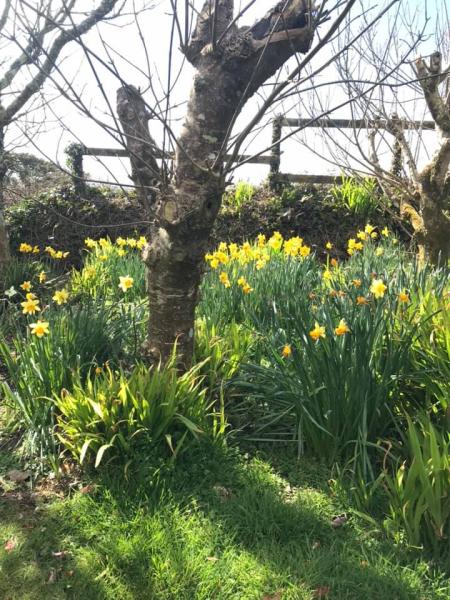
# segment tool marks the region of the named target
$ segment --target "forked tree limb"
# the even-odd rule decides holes
[[[149,215],[152,211],[153,205],[156,199],[155,186],[159,183],[161,176],[160,169],[156,159],[156,144],[150,134],[148,125],[149,115],[144,101],[138,89],[130,85],[119,88],[117,92],[117,113],[125,136],[125,140],[130,159],[132,171],[131,178],[136,187],[139,201]]]

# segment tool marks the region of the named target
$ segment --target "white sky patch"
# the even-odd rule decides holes
[[[40,107],[37,99],[30,105],[18,124],[10,128],[7,135],[10,149],[26,150],[63,165],[65,161],[64,149],[70,142],[79,142],[89,147],[120,148],[115,119],[116,91],[122,81],[140,87],[148,104],[163,116],[167,112],[173,132],[177,135],[182,124],[194,70],[184,59],[175,33],[172,49],[172,67],[169,71],[170,34],[172,23],[172,6],[170,0],[163,0],[134,19],[130,14],[110,23],[102,23],[82,39],[85,46],[91,49],[90,61],[81,47],[73,43],[67,47],[52,82],[48,82],[43,91],[44,98],[51,100],[45,108]],[[309,128],[282,143],[281,171],[286,173],[337,174],[341,173],[340,154],[333,146],[333,139],[344,149],[348,146],[349,162],[356,167],[359,159],[348,140],[349,131],[327,130],[325,139],[320,130]],[[272,114],[267,114],[262,124],[269,123],[274,114],[284,114],[291,117],[311,117],[344,102],[347,96],[337,83],[326,85],[339,79],[336,69],[331,65],[313,80],[322,86],[313,99],[309,99],[307,92],[300,99],[294,95],[275,107]],[[128,160],[112,158],[98,160],[86,156],[84,160],[85,171],[98,180],[130,184]],[[256,153],[270,145],[272,132],[270,127],[260,125],[241,152]],[[234,179],[247,179],[258,183],[268,175],[268,166],[245,165],[233,172]],[[253,114],[271,87],[265,85],[259,94],[248,102],[237,121],[234,132],[238,132]],[[250,25],[274,5],[274,0],[257,0],[242,20],[241,24]],[[60,93],[58,88],[67,89],[69,83],[84,105],[95,119],[91,119]],[[150,120],[150,132],[159,145],[168,147],[168,138],[158,120]],[[425,134],[425,145],[420,154],[422,160],[433,152],[436,142],[436,134],[430,132]],[[333,50],[329,46],[316,56],[310,68],[316,69],[329,59]],[[344,107],[331,113],[333,118],[347,118],[351,115],[349,107]],[[380,154],[383,164],[389,164],[391,156],[388,147],[381,145]],[[298,64],[295,56],[282,70],[282,77]],[[423,118],[423,103],[414,106],[414,118]],[[387,29],[380,24],[377,34],[381,43]],[[170,83],[172,88],[169,105],[165,99],[165,91]],[[409,9],[423,5],[419,0],[409,0]],[[84,0],[80,3],[87,8],[94,5],[93,0]],[[135,0],[134,4],[138,10],[144,5],[143,0]],[[193,3],[197,10],[204,4],[202,0]],[[361,146],[368,150],[367,140],[361,139]],[[325,23],[320,32],[321,36],[328,29]],[[434,49],[432,40],[424,47]],[[183,26],[184,16],[180,11],[180,22]],[[97,60],[97,56],[103,58],[104,66]],[[237,2],[235,12],[241,9]],[[181,11],[184,3],[178,2]],[[132,8],[132,1],[125,6]],[[285,128],[283,136],[290,131]],[[95,66],[95,74],[90,62]]]

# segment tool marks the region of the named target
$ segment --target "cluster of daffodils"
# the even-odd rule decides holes
[[[68,257],[70,253],[68,251],[56,250],[52,247],[50,246],[46,246],[44,250],[51,258],[58,260],[64,259]]]
[[[268,240],[264,234],[259,234],[254,244],[245,241],[241,246],[234,243],[228,244],[222,241],[215,252],[206,254],[205,259],[212,269],[218,269],[220,265],[227,265],[234,262],[242,265],[254,262],[257,270],[263,269],[274,254],[284,253],[284,256],[305,258],[311,254],[311,248],[303,243],[303,239],[297,236],[285,240],[279,232],[275,232]]]
[[[58,260],[64,259],[68,257],[70,253],[67,251],[57,250],[50,246],[46,246],[43,252],[45,253],[53,259]],[[26,254],[39,254],[41,251],[38,245],[33,246],[27,243],[23,242],[18,247],[19,253]]]
[[[309,336],[314,342],[318,342],[321,338],[326,338],[326,330],[325,326],[320,325],[316,320],[313,330],[309,331]],[[340,337],[345,335],[351,332],[351,331],[345,320],[346,319],[341,319],[338,324],[334,329],[334,333],[336,337]],[[282,348],[281,353],[284,358],[289,358],[292,354],[292,348],[291,344],[287,344]]]
[[[275,232],[268,240],[264,234],[258,235],[254,244],[246,242],[240,245],[233,243],[228,244],[222,241],[214,252],[206,254],[205,259],[211,269],[218,270],[221,266],[232,265],[230,264],[241,265],[254,264],[255,269],[258,271],[262,270],[270,261],[274,255],[281,255],[287,257],[304,259],[311,254],[311,248],[303,243],[303,239],[297,236],[285,240],[279,232]],[[234,281],[242,290],[246,294],[250,293],[253,289],[247,280],[241,276]],[[228,273],[222,270],[219,274],[219,281],[223,284],[225,288],[229,288],[233,285]]]
[[[322,338],[326,338],[326,328],[315,321],[315,327],[308,333],[311,339],[316,342]],[[338,337],[343,336],[346,334],[350,333],[350,329],[344,319],[340,319],[339,323],[334,329],[334,334]]]
[[[362,251],[365,242],[372,240],[376,240],[379,236],[378,232],[377,232],[375,227],[368,223],[363,230],[358,231],[355,238],[349,238],[347,245],[347,252],[351,257],[355,252]],[[384,227],[381,231],[381,236],[385,237],[389,237],[390,233],[387,227]],[[379,256],[383,254],[383,249],[380,247],[375,250],[375,254]]]
[[[25,299],[20,304],[24,315],[30,315],[34,316],[37,313],[42,312],[41,302],[34,292],[31,291],[32,285],[30,281],[25,281],[19,286],[25,293]],[[37,322],[28,324],[32,334],[39,338],[49,334],[49,322],[39,319]],[[55,291],[52,299],[54,303],[60,306],[67,303],[70,295],[68,291],[64,288]],[[14,290],[10,289],[8,294],[10,297],[16,293],[18,293]],[[41,276],[45,272],[41,272]]]
[[[237,279],[236,283],[242,290],[244,294],[250,293],[253,289],[245,278],[242,276]],[[223,284],[225,288],[231,288],[231,282],[227,273],[223,271],[219,276],[219,281]]]
[[[128,249],[133,249],[142,250],[147,244],[147,240],[144,235],[137,238],[126,238],[118,237],[114,243],[108,238],[101,238],[97,240],[90,238],[85,238],[85,244],[88,249],[95,254],[98,259],[102,261],[107,261],[108,257],[114,254],[121,256],[126,256]]]
[[[382,279],[374,278],[373,279],[369,289],[371,296],[376,300],[383,298],[389,288]],[[309,331],[308,335],[315,343],[327,337],[326,327],[316,321],[313,329]],[[345,319],[340,319],[339,323],[334,329],[334,335],[338,338],[352,332]],[[410,298],[406,290],[402,290],[397,295],[397,300],[400,305],[410,303]],[[287,358],[291,356],[292,352],[292,345],[286,344],[281,351],[282,358]],[[365,306],[369,304],[369,299],[364,296],[357,296],[356,300],[356,304],[360,306]],[[330,294],[334,296],[345,297],[346,292],[333,290]],[[357,288],[362,285],[361,279],[353,279],[350,283]],[[316,294],[312,293],[309,296],[311,300],[316,300]]]
[[[21,243],[19,247],[19,252],[25,254],[37,254],[41,251],[40,250],[39,246],[35,245],[33,246],[27,243]]]

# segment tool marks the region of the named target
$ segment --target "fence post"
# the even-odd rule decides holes
[[[278,115],[273,119],[272,130],[272,142],[270,166],[269,183],[271,189],[276,191],[279,185],[279,177],[281,157],[281,144],[280,139],[281,139],[283,115]]]
[[[66,162],[69,168],[76,195],[80,197],[86,195],[86,185],[84,177],[83,162],[83,158],[85,147],[81,144],[75,143],[71,143],[66,149],[65,151],[67,158]]]

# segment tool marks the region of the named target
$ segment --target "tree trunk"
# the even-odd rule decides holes
[[[430,162],[421,172],[418,177],[418,188],[420,195],[421,215],[423,223],[423,229],[420,235],[424,257],[436,265],[446,265],[450,255],[450,171],[450,108],[449,97],[440,94],[440,85],[445,82],[450,83],[449,68],[442,69],[442,57],[440,52],[435,52],[429,58],[428,64],[421,58],[416,59],[415,66],[428,108],[436,124],[436,128],[440,137],[440,142],[438,148]]]
[[[148,288],[150,312],[147,348],[151,359],[166,362],[172,353],[175,340],[177,345],[178,366],[184,369],[188,368],[192,361],[195,324],[195,315],[208,240],[214,219],[213,217],[219,207],[223,188],[214,181],[210,187],[206,183],[201,186],[191,180],[183,182],[183,192],[186,205],[192,207],[192,213],[184,220],[176,224],[170,223],[170,213],[176,206],[172,200],[165,201],[166,225],[153,228],[151,235],[151,241],[144,253],[148,276]],[[178,189],[174,191],[179,194],[182,190]]]
[[[171,188],[163,192],[159,204],[156,222],[150,232],[150,243],[145,253],[145,260],[148,270],[148,283],[150,310],[148,348],[153,359],[161,359],[164,363],[169,358],[176,340],[180,366],[185,369],[190,365],[193,353],[195,313],[208,240],[219,209],[224,188],[224,180],[221,174],[221,164],[216,170],[211,168],[218,156],[229,125],[239,102],[239,81],[230,73],[225,73],[211,62],[206,69],[202,69],[197,73],[188,107],[188,114],[180,139],[176,157],[175,180]]]
[[[436,266],[441,266],[446,265],[450,255],[450,219],[445,210],[445,206],[449,206],[450,188],[450,175],[444,184],[435,181],[433,175],[433,162],[422,171],[420,178],[420,197],[422,226],[417,233],[417,237],[419,242],[419,256],[424,260],[428,261]]]
[[[189,43],[183,51],[196,70],[182,133],[178,139],[173,182],[169,185],[161,184],[159,195],[151,201],[153,223],[150,228],[150,241],[143,254],[148,270],[148,285],[150,312],[147,352],[152,360],[166,362],[172,354],[175,341],[177,345],[178,365],[187,369],[191,362],[194,344],[195,314],[207,243],[220,206],[225,180],[223,165],[228,138],[235,119],[248,99],[296,52],[308,52],[313,36],[312,19],[306,17],[310,4],[301,0],[287,0],[282,9],[279,4],[253,27],[238,29],[233,20],[233,0],[206,0]],[[132,164],[132,176],[141,196],[146,184],[146,173],[150,173],[151,160],[145,160],[145,169],[136,155],[142,155],[135,142],[149,140],[149,132],[142,129],[141,107],[137,104],[133,110],[126,110],[122,101],[131,102],[123,88],[118,93],[118,114],[135,120],[134,124],[122,121]]]
[[[436,202],[425,197],[422,214],[424,225],[424,231],[422,235],[423,247],[423,254],[425,259],[435,266],[446,266],[447,262],[450,258],[450,220],[444,214],[442,210],[436,208]]]

